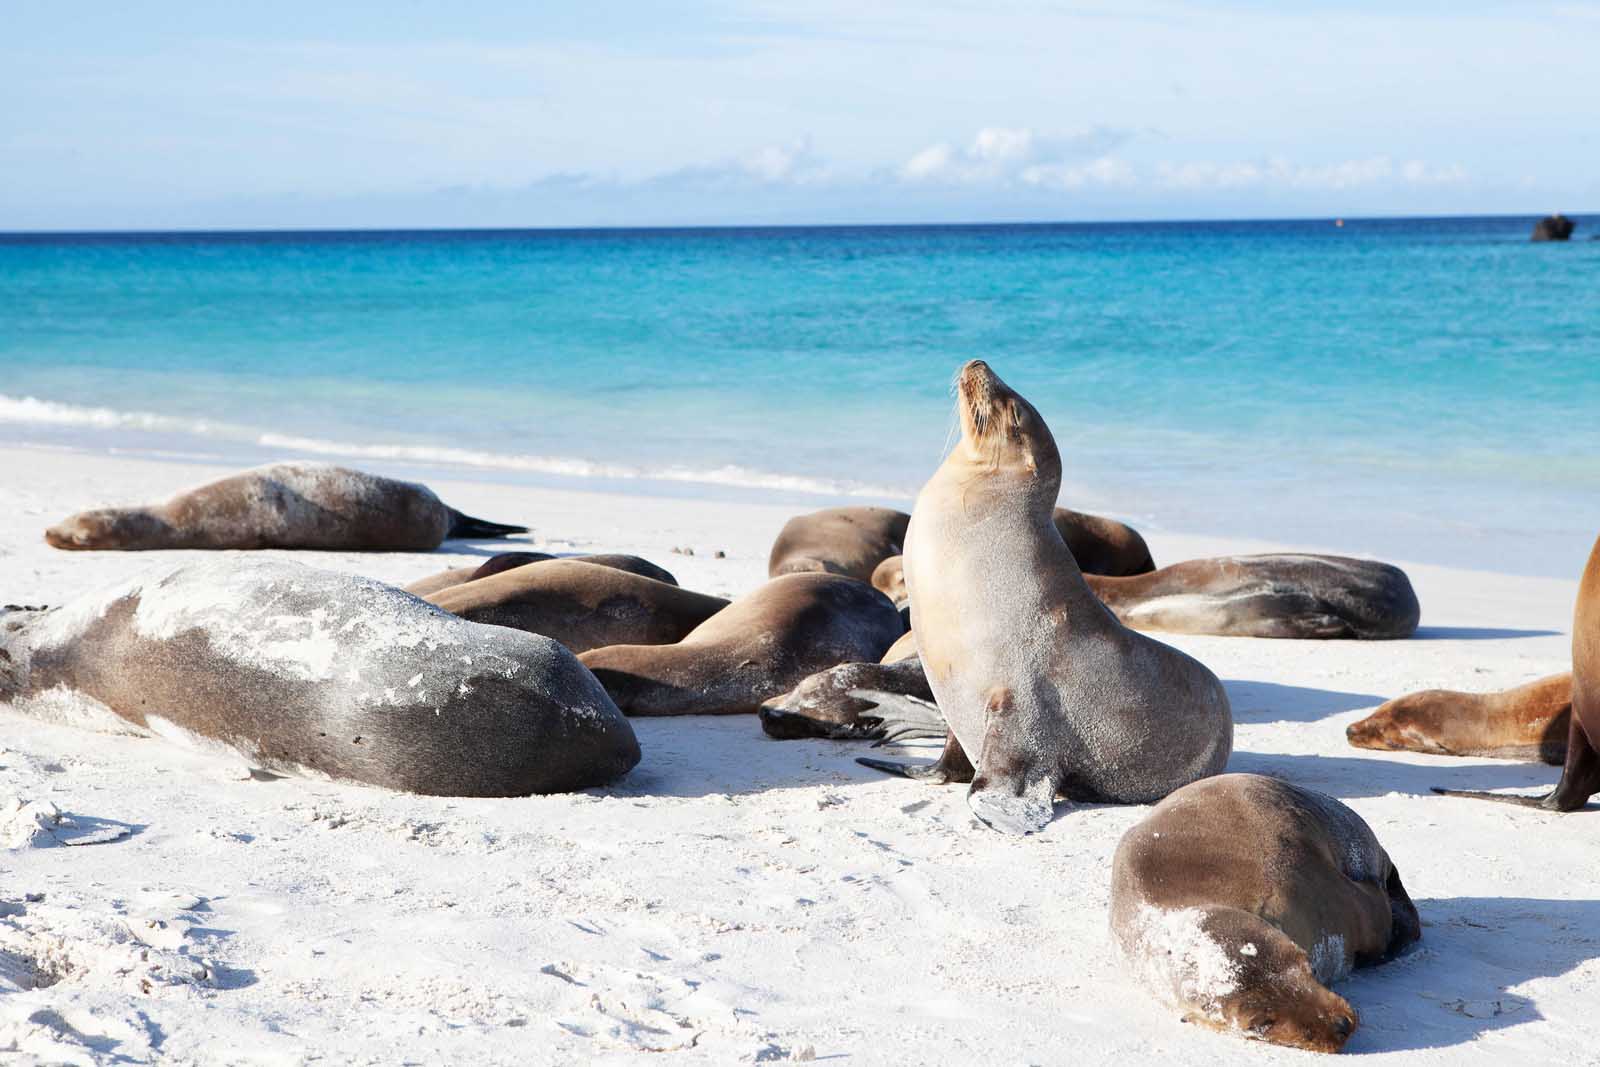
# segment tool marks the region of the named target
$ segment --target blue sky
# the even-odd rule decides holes
[[[1569,211],[1600,210],[1600,3],[1377,2],[1075,3],[924,0],[820,0],[814,3],[439,3],[281,0],[270,7],[187,2],[77,5],[10,0],[0,21],[0,229],[330,226],[555,226],[890,221],[961,221]]]

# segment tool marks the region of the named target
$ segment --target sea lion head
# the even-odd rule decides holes
[[[1062,464],[1052,433],[1034,407],[996,375],[983,360],[972,360],[963,366],[957,377],[958,410],[962,428],[962,442],[957,448],[966,462],[984,472],[1017,474],[1048,493],[1052,505],[1059,488]]]
[[[171,531],[167,524],[147,510],[136,508],[106,508],[80,512],[47,529],[44,537],[52,547],[65,550],[136,550],[155,544],[168,548]]]
[[[1339,1051],[1358,1026],[1358,1014],[1344,998],[1326,988],[1316,976],[1304,951],[1287,937],[1274,930],[1269,936],[1255,936],[1241,930],[1237,937],[1222,937],[1238,967],[1234,991],[1220,998],[1215,1008],[1221,1018],[1197,1019],[1240,1031],[1244,1035],[1276,1044],[1328,1053]]]
[[[1440,715],[1440,709],[1462,704],[1460,695],[1440,690],[1428,690],[1403,696],[1386,702],[1367,717],[1347,727],[1347,741],[1355,747],[1385,750],[1408,750],[1449,754],[1453,752],[1437,738],[1442,728],[1448,726],[1451,715]]]

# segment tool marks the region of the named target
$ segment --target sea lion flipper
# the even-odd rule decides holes
[[[865,766],[887,773],[937,784],[965,783],[973,781],[974,769],[954,733],[946,731],[944,748],[938,760],[930,764],[911,764],[860,757],[856,761]]]
[[[968,792],[968,805],[975,815],[988,826],[1003,833],[1023,835],[1040,831],[1053,819],[1053,804],[1056,791],[1054,784],[1047,776],[1022,785],[1020,792],[1012,792],[1010,783],[999,783],[979,772]]]
[[[907,740],[944,738],[949,730],[946,721],[936,704],[913,696],[872,689],[848,690],[850,697],[870,703],[872,707],[860,713],[861,717],[872,717],[880,722],[883,732],[881,738],[874,743],[874,748]]]

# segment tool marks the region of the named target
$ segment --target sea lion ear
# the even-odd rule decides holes
[[[1055,787],[1047,776],[1026,785],[1020,794],[1012,794],[1003,786],[997,788],[995,782],[986,779],[981,770],[969,789],[968,804],[974,815],[991,828],[1011,835],[1024,835],[1042,830],[1052,819]]]

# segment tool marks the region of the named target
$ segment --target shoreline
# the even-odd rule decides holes
[[[1068,1045],[1089,1061],[1302,1064],[1301,1054],[1183,1025],[1124,974],[1105,927],[1111,853],[1147,807],[1062,804],[1042,835],[1014,840],[977,826],[960,791],[884,777],[855,764],[860,743],[767,740],[753,716],[632,719],[645,758],[616,786],[567,795],[496,800],[422,797],[295,778],[257,780],[226,760],[158,741],[74,731],[0,711],[2,793],[53,804],[82,823],[130,827],[131,835],[108,845],[7,851],[0,883],[0,951],[57,952],[75,968],[55,985],[9,992],[0,972],[0,1038],[47,1057],[188,1063],[445,1059],[491,1064],[660,1061],[702,1064],[813,1056],[871,1065],[956,1056],[1053,1063]],[[1567,668],[1575,582],[1407,564],[1424,610],[1419,637],[1399,642],[1287,641],[1155,634],[1212,667],[1228,690],[1237,729],[1230,770],[1278,775],[1341,798],[1366,819],[1401,871],[1426,925],[1418,949],[1338,985],[1363,1019],[1348,1048],[1386,1064],[1454,1064],[1466,1046],[1506,1062],[1579,1061],[1592,1049],[1590,991],[1600,976],[1593,883],[1600,847],[1582,814],[1563,816],[1431,795],[1428,786],[1541,789],[1557,779],[1557,767],[1351,749],[1343,729],[1386,698],[1425,687],[1493,690]],[[429,483],[452,506],[501,521],[529,520],[533,535],[502,542],[454,542],[434,553],[280,553],[305,563],[401,582],[510,548],[634,552],[668,567],[688,589],[737,596],[763,581],[770,542],[795,507],[436,480]],[[68,553],[44,545],[42,528],[83,505],[156,498],[192,480],[192,464],[0,447],[0,599],[46,604],[192,553]],[[129,928],[157,942],[151,960],[206,960],[206,980],[177,976],[144,992],[128,984]],[[1263,545],[1148,530],[1158,563]]]

